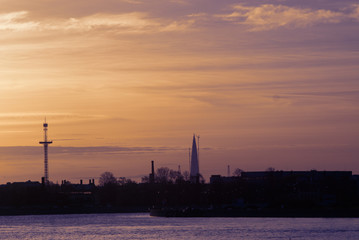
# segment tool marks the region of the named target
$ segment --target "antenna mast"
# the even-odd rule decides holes
[[[199,151],[200,147],[199,149],[199,143],[200,135],[197,135],[197,140],[198,144],[197,149],[197,157],[199,163]]]
[[[43,123],[44,131],[44,141],[41,141],[38,143],[44,145],[44,183],[47,184],[49,183],[48,165],[48,145],[52,143],[52,141],[48,141],[47,135],[48,125],[45,117],[45,122]]]

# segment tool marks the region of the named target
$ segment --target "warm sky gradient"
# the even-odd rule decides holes
[[[268,167],[286,170],[350,170],[359,174],[359,5],[357,0],[274,0],[270,1],[166,0],[0,0],[0,184],[9,181],[40,180],[43,174],[43,153],[38,141],[42,140],[42,122],[46,115],[49,125],[49,138],[55,142],[50,146],[49,165],[50,180],[57,181],[65,179],[78,183],[79,179],[97,178],[103,171],[112,171],[116,177],[124,176],[135,179],[150,172],[150,160],[155,160],[157,166],[188,170],[188,151],[194,132],[200,134],[200,170],[207,179],[210,174],[226,174],[228,164],[233,170],[238,167],[247,171],[264,170]]]

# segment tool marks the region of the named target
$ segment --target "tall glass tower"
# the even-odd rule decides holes
[[[192,150],[191,155],[190,177],[190,181],[193,183],[199,183],[199,175],[200,177],[199,170],[199,163],[197,147],[195,133],[193,136]]]

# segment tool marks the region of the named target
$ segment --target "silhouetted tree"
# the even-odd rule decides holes
[[[128,179],[125,177],[119,177],[117,183],[122,186],[123,185],[134,183],[136,183],[130,179]]]
[[[156,182],[161,183],[166,183],[170,181],[170,169],[166,167],[160,167],[162,168],[158,168],[155,175]]]
[[[114,173],[109,172],[106,172],[102,173],[99,180],[99,184],[100,186],[111,185],[116,185],[117,183],[117,181],[113,174]]]
[[[190,173],[188,171],[184,171],[183,173],[183,177],[185,181],[189,181],[190,179]]]
[[[141,182],[144,183],[149,183],[149,176],[144,176],[141,178]]]
[[[242,169],[238,168],[237,167],[233,173],[234,176],[240,177],[244,171]]]
[[[275,168],[271,167],[269,167],[265,170],[268,172],[274,172],[275,170]]]
[[[184,180],[184,178],[182,174],[180,174],[182,173],[178,171],[170,170],[169,177],[170,179],[169,180],[174,183],[176,183],[183,182]]]
[[[201,184],[204,184],[205,182],[205,180],[202,174],[199,173],[198,176],[199,174],[199,180]]]
[[[117,200],[117,192],[118,184],[117,180],[111,172],[105,172],[101,174],[99,181],[100,188],[99,189],[99,199],[102,205],[115,205]]]

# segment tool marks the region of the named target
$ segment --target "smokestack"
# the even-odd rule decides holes
[[[154,162],[152,159],[151,164],[151,173],[149,175],[149,183],[154,183],[155,182],[155,178],[154,175],[155,177],[154,170]]]

